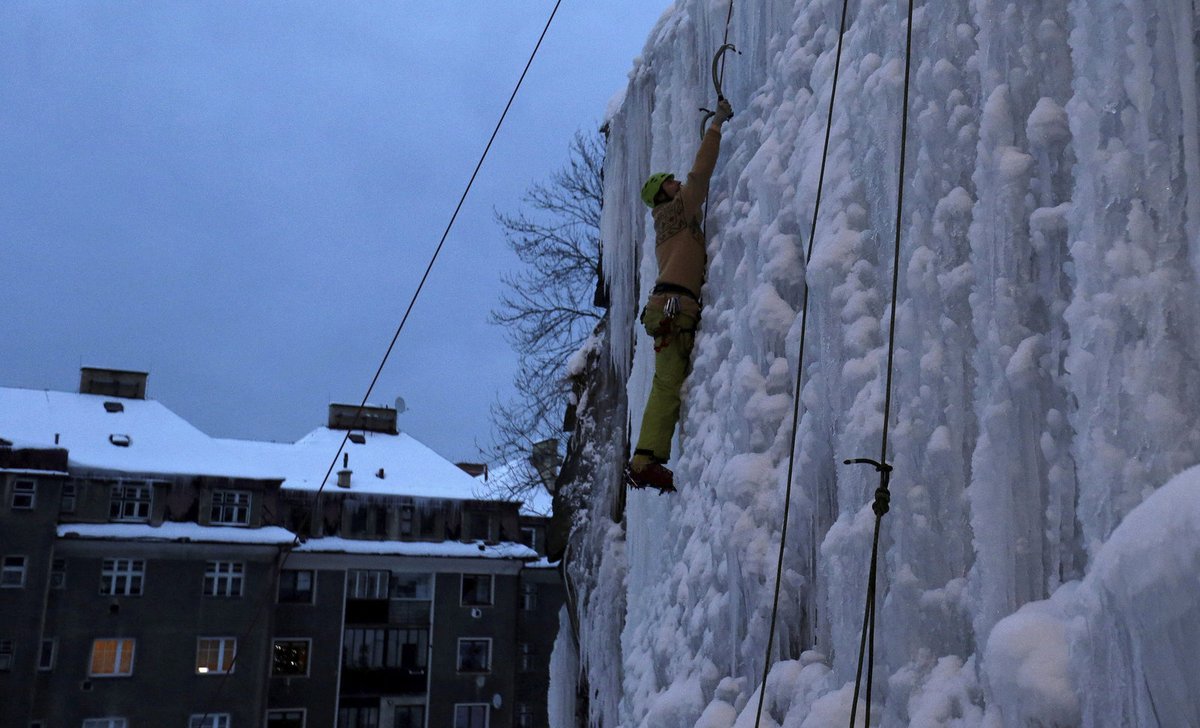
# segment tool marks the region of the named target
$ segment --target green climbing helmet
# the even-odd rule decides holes
[[[641,194],[641,198],[647,206],[653,208],[655,205],[655,199],[660,191],[664,182],[675,177],[670,173],[655,173],[650,176],[642,187]]]

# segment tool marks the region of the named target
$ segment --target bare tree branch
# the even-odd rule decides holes
[[[505,288],[490,320],[506,328],[506,337],[521,359],[514,381],[516,393],[511,400],[494,402],[490,413],[495,441],[483,451],[483,456],[497,465],[528,458],[535,442],[561,435],[562,416],[572,390],[564,375],[568,358],[579,349],[602,315],[593,305],[600,250],[599,239],[604,149],[602,135],[577,132],[569,147],[567,161],[544,182],[535,183],[522,195],[522,208],[513,214],[494,213],[508,244],[524,267],[503,277]],[[539,483],[531,477],[527,482],[496,484],[492,490],[498,496],[520,498]]]

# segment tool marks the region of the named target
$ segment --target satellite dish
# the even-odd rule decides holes
[[[405,401],[403,397],[397,397],[395,400],[395,409],[398,415],[404,413],[407,409]]]

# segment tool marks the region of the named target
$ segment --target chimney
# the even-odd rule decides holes
[[[80,394],[89,394],[131,399],[145,399],[148,373],[110,369],[87,367],[82,367],[79,390]]]
[[[360,413],[358,405],[333,403],[329,405],[328,428],[338,430],[361,430],[394,435],[398,434],[396,409],[370,405],[362,407]]]
[[[349,469],[349,453],[343,453],[343,464],[342,469],[337,472],[337,486],[340,488],[349,489],[351,486],[351,482],[352,470]]]
[[[553,488],[561,461],[558,451],[558,441],[553,438],[534,443],[529,461],[537,471],[540,478],[548,491],[553,492]]]
[[[487,464],[481,463],[457,462],[455,465],[469,475],[473,477],[482,477],[486,483],[488,479],[489,474]]]

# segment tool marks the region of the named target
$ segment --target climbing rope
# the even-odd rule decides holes
[[[471,189],[507,116],[560,7],[562,0],[557,0],[494,128],[449,220],[387,348],[355,413],[352,424],[358,422],[409,317],[441,252]],[[348,428],[345,433],[314,496],[308,519],[301,530],[307,532],[311,527],[320,497],[349,439],[352,430]],[[200,721],[202,725],[206,724],[240,655],[240,650],[235,648],[234,655],[216,688]],[[249,627],[238,644],[245,644],[270,602],[270,594],[264,597]],[[277,581],[293,549],[302,543],[301,535],[297,533],[291,545],[282,550],[275,576]]]
[[[774,635],[776,630],[792,492],[800,405],[800,398],[804,368],[810,290],[806,274],[803,288],[801,325],[792,414],[789,456],[782,523],[773,600],[755,723],[755,728],[759,728],[763,709],[770,666]],[[817,188],[805,259],[806,265],[812,260],[818,219],[822,200],[830,144],[833,115],[838,86],[848,11],[849,0],[843,0],[838,37]]]
[[[901,226],[903,209],[909,106],[914,0],[908,0],[902,113],[893,260],[885,399],[882,417],[882,437],[879,459],[858,458],[847,460],[846,464],[870,464],[879,474],[880,480],[872,507],[875,519],[862,633],[861,634],[855,687],[849,725],[854,728],[862,679],[864,656],[867,664],[864,715],[866,728],[870,728],[872,686],[873,682],[879,544],[882,518],[889,511],[891,466],[886,462],[893,386],[896,316],[900,261]]]

